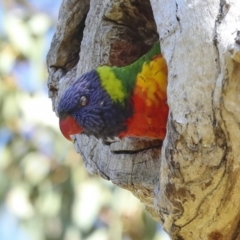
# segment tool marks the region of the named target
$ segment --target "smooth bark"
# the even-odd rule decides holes
[[[97,66],[104,64],[122,66],[132,62],[148,50],[151,44],[158,40],[158,32],[160,36],[161,48],[169,68],[168,102],[170,109],[168,124],[168,132],[164,142],[133,139],[117,140],[107,144],[92,137],[76,134],[74,143],[76,151],[80,153],[89,172],[97,174],[130,191],[143,202],[150,213],[163,224],[165,230],[171,235],[172,239],[239,239],[240,199],[240,143],[239,139],[240,107],[239,88],[240,72],[240,1],[204,1],[140,0],[106,0],[76,1],[64,0],[60,13],[58,25],[48,56],[49,82],[49,92],[55,110],[59,98],[70,82],[84,73]],[[155,22],[152,15],[151,5],[153,10]]]

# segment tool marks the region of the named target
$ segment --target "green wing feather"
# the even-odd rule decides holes
[[[143,63],[147,63],[156,55],[160,54],[160,43],[158,42],[153,45],[153,46],[148,52],[133,63],[127,66],[123,67],[117,67],[101,66],[96,69],[99,75],[102,87],[107,91],[113,101],[118,102],[124,105],[126,101],[130,96],[135,86],[137,74],[142,70]]]

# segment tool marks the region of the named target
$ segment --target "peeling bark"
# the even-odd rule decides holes
[[[115,140],[105,143],[92,137],[77,134],[74,138],[75,149],[82,156],[88,171],[111,181],[121,187],[128,189],[143,202],[150,213],[163,224],[165,230],[171,235],[172,239],[239,239],[240,201],[240,179],[239,175],[240,149],[239,137],[240,109],[239,87],[240,71],[240,1],[207,1],[139,0],[104,0],[78,1],[63,0],[56,32],[47,59],[49,74],[49,94],[53,101],[53,106],[55,110],[59,97],[71,81],[95,67],[104,64],[122,66],[129,64],[144,54],[158,38],[159,33],[163,54],[166,59],[169,70],[168,101],[170,108],[167,136],[164,142],[135,139]],[[151,5],[153,10],[155,21],[152,14]]]
[[[133,62],[149,50],[149,49],[158,39],[158,35],[149,0],[127,0],[115,1],[105,0],[100,2],[96,0],[79,2],[64,0],[60,12],[57,30],[52,42],[47,61],[49,72],[49,94],[53,101],[53,107],[56,109],[59,97],[71,81],[97,66],[105,64],[110,65],[122,66],[127,65]],[[126,139],[123,141],[117,140],[111,143],[104,143],[92,137],[88,137],[83,135],[75,136],[75,150],[81,154],[88,171],[94,174],[98,174],[102,177],[111,181],[116,184],[133,192],[139,199],[145,203],[146,207],[155,218],[159,217],[153,205],[154,195],[154,187],[158,185],[160,162],[159,157],[161,150],[162,141],[148,141],[132,139]],[[75,59],[79,60],[76,64],[70,65]],[[80,29],[83,32],[79,32],[79,26],[86,26]],[[78,45],[71,46],[72,43],[78,42]],[[79,57],[75,58],[77,52]],[[73,14],[70,9],[74,9]],[[73,23],[69,19],[74,19]],[[88,12],[85,20],[86,11]],[[66,45],[70,47],[65,48]]]

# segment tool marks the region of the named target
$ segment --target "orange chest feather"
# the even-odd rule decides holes
[[[121,134],[121,137],[127,136],[138,137],[143,137],[157,139],[164,139],[166,132],[166,126],[168,114],[168,110],[166,90],[167,86],[167,66],[165,61],[160,54],[148,63],[144,63],[142,70],[137,76],[136,86],[135,86],[132,98],[132,100],[134,111],[133,117],[127,120],[127,130]]]

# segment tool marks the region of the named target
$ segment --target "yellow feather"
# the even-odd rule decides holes
[[[112,68],[107,66],[103,66],[96,69],[100,77],[100,79],[102,86],[107,92],[110,96],[113,101],[123,103],[125,97],[123,89],[122,82],[116,77],[114,73],[111,69]]]
[[[151,106],[154,102],[155,105],[159,100],[159,98],[162,99],[166,98],[167,78],[167,69],[165,61],[163,58],[157,58],[155,59],[154,59],[148,63],[144,63],[142,69],[142,70],[137,76],[137,88],[139,88],[142,94],[144,94],[146,98],[146,102],[147,106]]]

